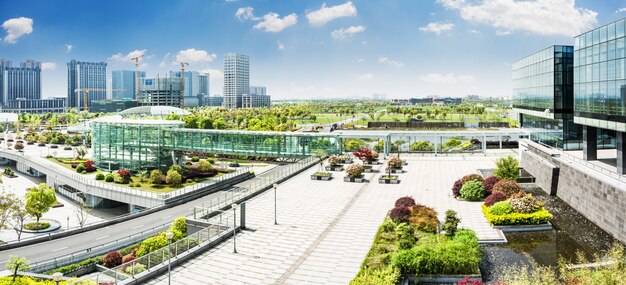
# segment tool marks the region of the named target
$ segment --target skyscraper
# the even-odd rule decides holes
[[[223,107],[228,108],[242,108],[242,98],[244,94],[250,94],[249,75],[249,58],[247,55],[236,53],[226,53],[224,57],[224,87],[223,92],[224,98]]]
[[[203,98],[208,94],[208,75],[194,71],[185,71],[185,92],[184,103],[185,107],[194,107],[202,105]],[[170,78],[181,78],[181,72],[170,71]]]
[[[112,99],[135,99],[136,95],[136,83],[137,81],[135,77],[136,73],[135,71],[127,70],[117,70],[112,72]],[[141,79],[146,77],[146,73],[143,71],[138,71],[139,82],[141,82]]]
[[[102,100],[106,99],[106,70],[107,64],[104,62],[84,62],[72,60],[67,64],[68,68],[68,107],[84,108],[85,104],[83,97],[84,97],[84,89],[91,89],[88,93],[88,103],[95,100]],[[79,92],[75,92],[78,88]]]
[[[160,78],[142,78],[141,82],[140,95],[139,101],[142,106],[167,106],[180,107],[181,103],[181,81],[180,77],[167,78]]]
[[[2,80],[0,82],[0,86],[2,90],[0,100],[3,105],[18,99],[41,99],[41,63],[33,60],[28,60],[20,64],[20,67],[12,67],[10,62],[6,61],[0,60],[0,68],[2,76]]]
[[[264,86],[250,86],[250,94],[253,95],[267,95],[266,91],[266,87]]]

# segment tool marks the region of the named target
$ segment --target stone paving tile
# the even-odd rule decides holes
[[[313,181],[308,177],[318,169],[312,168],[282,184],[278,189],[278,225],[274,225],[274,201],[273,191],[267,192],[249,201],[247,211],[247,226],[257,231],[245,231],[237,235],[238,254],[232,253],[232,238],[172,271],[172,284],[261,284],[275,284],[280,280],[284,284],[346,284],[353,278],[370,246],[377,229],[396,199],[408,195],[414,197],[417,202],[435,208],[442,221],[448,208],[458,212],[462,220],[459,226],[474,229],[481,240],[495,239],[500,237],[499,233],[488,225],[481,211],[481,203],[457,201],[450,196],[450,188],[455,180],[468,173],[475,173],[476,169],[493,167],[496,156],[466,156],[432,157],[404,156],[409,162],[405,173],[400,174],[401,184],[397,185],[377,184],[377,178],[385,173],[365,174],[371,182],[366,184],[342,182],[343,173],[335,172],[335,179],[329,182]],[[167,275],[162,275],[149,284],[167,284]]]

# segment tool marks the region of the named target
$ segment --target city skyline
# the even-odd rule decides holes
[[[372,93],[386,94],[388,98],[424,97],[428,95],[455,96],[478,94],[482,96],[511,97],[511,63],[530,53],[535,52],[553,44],[572,45],[574,35],[626,16],[625,4],[619,1],[525,1],[526,5],[510,0],[478,1],[471,2],[455,0],[421,1],[387,1],[383,4],[364,1],[338,1],[276,2],[227,0],[223,1],[191,1],[167,3],[169,9],[163,9],[165,2],[143,2],[125,3],[118,1],[83,3],[79,1],[23,3],[0,3],[0,20],[2,24],[0,52],[2,58],[15,62],[21,62],[31,59],[42,62],[42,98],[66,95],[67,82],[65,66],[70,60],[107,62],[108,79],[112,70],[134,69],[133,56],[144,55],[140,68],[152,76],[178,70],[175,60],[190,62],[189,70],[210,73],[211,95],[220,94],[223,84],[223,59],[225,53],[235,52],[249,55],[254,64],[250,69],[251,85],[266,85],[274,99],[296,99],[350,97],[371,97]]]

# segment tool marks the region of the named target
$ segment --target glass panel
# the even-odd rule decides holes
[[[625,29],[624,24],[625,26],[625,20],[621,20],[617,22],[616,27],[616,38],[623,37],[624,37],[624,33]]]

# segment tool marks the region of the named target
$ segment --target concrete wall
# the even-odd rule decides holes
[[[559,177],[559,168],[549,160],[545,159],[529,150],[521,150],[520,166],[534,177],[535,177],[535,184],[538,186],[548,194],[556,196]]]

